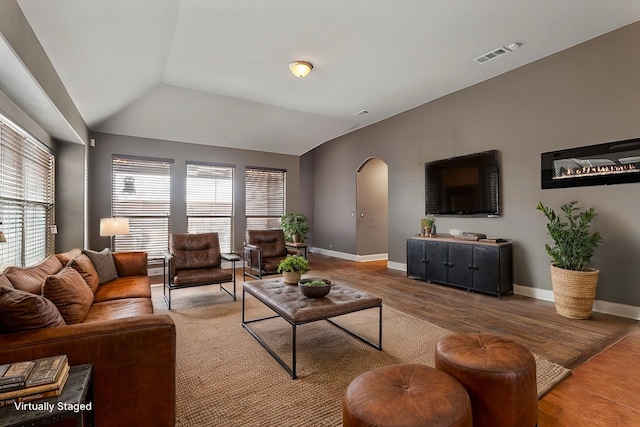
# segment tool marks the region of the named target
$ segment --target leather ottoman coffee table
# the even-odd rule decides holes
[[[297,285],[287,284],[280,278],[244,282],[243,287],[242,312],[242,325],[280,364],[290,374],[292,379],[296,379],[296,340],[297,326],[321,320],[325,320],[350,334],[354,337],[378,350],[382,350],[382,299],[369,294],[340,284],[332,284],[330,293],[325,298],[307,298],[300,292]],[[292,326],[292,362],[290,366],[270,348],[268,344],[263,340],[249,327],[250,323],[276,318],[281,317]],[[377,344],[337,324],[330,319],[334,317],[369,309],[379,309],[379,335]],[[251,295],[275,312],[275,315],[249,320],[245,320],[245,307],[246,293]]]

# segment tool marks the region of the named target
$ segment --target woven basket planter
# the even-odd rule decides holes
[[[576,271],[561,269],[552,264],[551,267],[551,278],[554,295],[555,305],[557,313],[565,317],[573,319],[586,319],[590,317],[592,312],[594,299],[595,299],[599,270],[589,269],[582,271]]]
[[[283,275],[284,282],[288,284],[293,284],[297,285],[301,277],[301,273],[292,272],[288,272],[286,271],[282,273]]]

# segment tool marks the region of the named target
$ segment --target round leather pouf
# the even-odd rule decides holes
[[[438,341],[435,357],[435,367],[455,378],[465,387],[471,400],[474,423],[474,427],[536,427],[538,414],[537,401],[536,365],[533,355],[527,348],[515,342],[489,334],[452,334]]]
[[[382,367],[366,372],[354,379],[348,387],[343,399],[343,427],[365,426],[388,427],[449,426],[472,427],[472,420],[470,400],[465,390],[457,381],[440,371],[425,365],[411,364],[401,364]]]

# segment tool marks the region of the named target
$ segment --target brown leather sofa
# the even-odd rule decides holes
[[[268,229],[264,230],[247,230],[246,235],[246,241],[244,245],[244,258],[245,264],[243,270],[243,277],[248,275],[257,279],[261,279],[263,275],[276,274],[279,263],[289,254],[289,250],[286,246],[284,233],[282,229]]]
[[[101,284],[95,282],[96,277],[90,261],[80,250],[76,250],[52,256],[33,266],[22,268],[9,266],[0,277],[0,297],[5,305],[0,305],[0,364],[33,359],[61,354],[67,354],[70,365],[93,364],[93,408],[95,424],[107,426],[173,426],[175,422],[175,385],[176,333],[174,323],[168,315],[153,314],[149,278],[147,274],[147,254],[143,252],[113,253],[118,278]],[[79,272],[93,293],[86,317],[81,322],[68,324],[69,316],[77,316],[77,306],[86,304],[87,292],[85,288],[57,287],[59,293],[64,291],[63,302],[47,288],[52,280],[61,280],[65,275],[79,277],[62,265],[67,265]],[[45,298],[32,295],[49,294],[57,301],[59,312],[65,318],[59,326],[55,321],[44,327],[35,327],[32,321],[46,319],[41,309],[51,303]],[[13,306],[30,299],[37,300],[38,314],[31,316],[25,312],[21,312],[24,329],[16,331],[15,317],[8,316]],[[79,295],[74,302],[74,291]]]

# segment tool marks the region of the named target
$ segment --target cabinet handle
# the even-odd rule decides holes
[[[472,265],[468,265],[469,270],[470,269],[474,269],[474,266]]]

